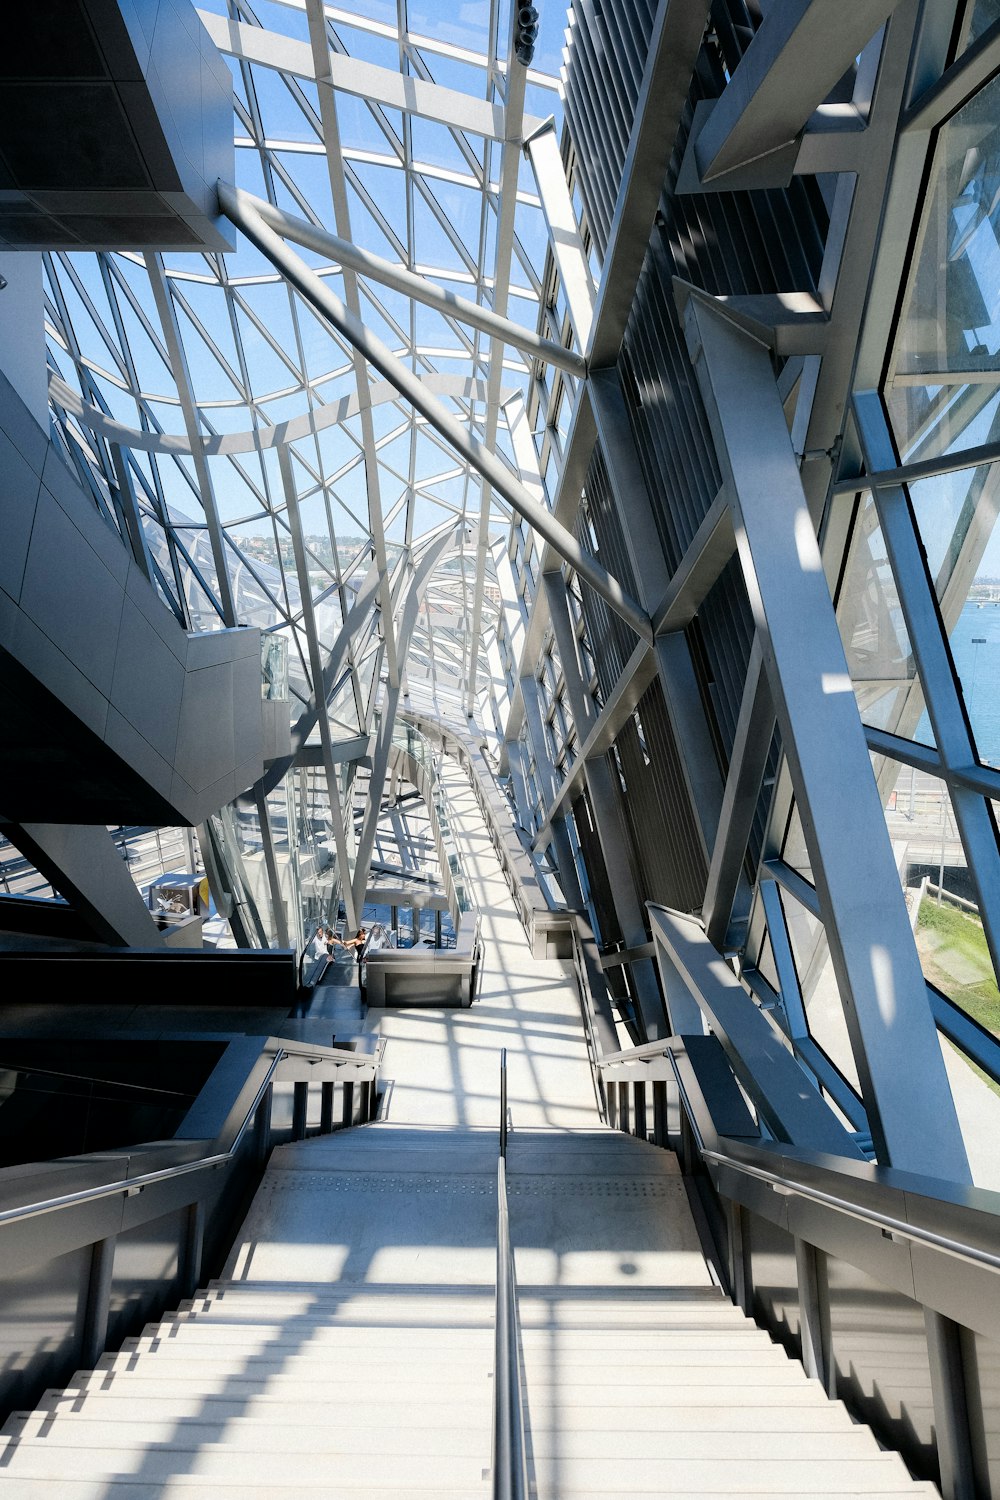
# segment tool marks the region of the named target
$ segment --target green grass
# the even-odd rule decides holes
[[[933,898],[925,897],[919,911],[916,932],[917,945],[926,978],[985,1028],[1000,1036],[1000,996],[981,922],[978,917],[943,902],[939,906]]]

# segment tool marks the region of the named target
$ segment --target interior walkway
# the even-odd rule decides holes
[[[9,1421],[0,1442],[3,1494],[14,1500],[180,1500],[197,1495],[267,1500],[304,1493],[345,1500],[470,1500],[491,1495],[499,1048],[509,1049],[509,1194],[522,1330],[520,1354],[532,1491],[538,1500],[611,1500],[622,1495],[687,1497],[935,1495],[934,1486],[913,1484],[903,1466],[725,1298],[705,1261],[673,1154],[598,1125],[573,978],[564,963],[532,961],[463,773],[446,761],[448,791],[465,867],[481,901],[487,957],[481,998],[471,1011],[395,1011],[368,1018],[386,1036],[386,1097],[380,1122],[277,1148],[234,1246],[224,1278],[27,1413]]]
[[[593,1081],[588,1064],[575,977],[569,961],[533,959],[471,787],[461,765],[445,755],[438,762],[460,860],[481,909],[485,959],[480,998],[471,1010],[370,1011],[366,1026],[386,1039],[382,1086],[386,1094],[380,1117],[393,1123],[498,1128],[499,1049],[508,1048],[508,1102],[514,1127],[594,1127],[598,1121]]]

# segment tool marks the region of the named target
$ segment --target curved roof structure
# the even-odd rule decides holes
[[[307,592],[338,626],[371,566],[379,576],[372,614],[352,645],[350,683],[334,713],[347,735],[368,727],[380,674],[391,684],[432,676],[439,689],[470,701],[485,670],[497,596],[492,546],[505,538],[511,512],[502,498],[288,281],[242,234],[234,253],[51,252],[44,256],[51,401],[68,450],[111,483],[116,444],[137,498],[160,590],[189,629],[247,621],[245,581],[252,580],[253,622],[288,636],[294,693],[309,696],[309,623],[300,601]],[[543,15],[531,67],[507,63],[514,18],[507,4],[465,3],[448,20],[420,5],[371,3],[345,10],[307,0],[253,5],[214,0],[198,15],[232,72],[236,188],[419,279],[440,305],[427,305],[312,248],[295,252],[410,372],[438,396],[450,416],[540,494],[537,457],[523,420],[532,355],[451,313],[457,298],[516,326],[537,343],[547,236],[538,190],[519,143],[562,114],[557,70],[564,17],[552,8]],[[408,651],[399,650],[395,622],[405,569],[445,530],[454,541],[431,584]],[[332,650],[331,626],[320,628],[320,649]]]

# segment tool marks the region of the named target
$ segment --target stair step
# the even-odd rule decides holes
[[[117,1356],[102,1356],[98,1369],[114,1368],[152,1358],[191,1364],[256,1361],[281,1362],[287,1366],[300,1362],[377,1367],[389,1354],[395,1362],[436,1372],[449,1367],[468,1367],[493,1357],[493,1340],[484,1338],[466,1344],[456,1343],[443,1347],[425,1341],[410,1342],[402,1332],[397,1338],[366,1346],[357,1340],[346,1348],[335,1339],[237,1341],[221,1339],[142,1338],[126,1342]],[[701,1367],[780,1368],[793,1370],[797,1379],[802,1376],[779,1346],[756,1343],[737,1348],[731,1343],[701,1349],[689,1339],[672,1346],[651,1345],[630,1350],[624,1345],[577,1344],[553,1348],[537,1344],[525,1344],[522,1357],[526,1368],[579,1368],[590,1372],[614,1367],[616,1355],[627,1357],[633,1371]]]
[[[181,1474],[231,1484],[237,1481],[277,1489],[321,1485],[329,1491],[352,1485],[360,1489],[379,1484],[386,1488],[396,1483],[413,1488],[480,1488],[483,1476],[483,1457],[452,1456],[447,1451],[431,1455],[382,1455],[375,1444],[366,1454],[338,1453],[334,1440],[319,1460],[319,1453],[257,1452],[209,1446],[197,1449],[53,1447],[40,1440],[17,1444],[16,1450],[4,1454],[4,1489],[12,1476],[51,1480],[91,1478],[107,1482],[120,1477],[164,1481]]]
[[[543,1497],[551,1486],[561,1498],[566,1488],[608,1496],[632,1495],[648,1490],[673,1498],[678,1490],[709,1491],[732,1496],[748,1496],[762,1492],[804,1497],[824,1488],[841,1488],[857,1495],[869,1490],[900,1494],[909,1492],[913,1481],[896,1454],[881,1454],[861,1459],[828,1459],[817,1461],[777,1458],[749,1461],[723,1458],[645,1460],[591,1457],[581,1458],[562,1454],[554,1461],[536,1460],[533,1466],[538,1494]]]
[[[163,1395],[116,1387],[113,1391],[48,1392],[34,1413],[27,1414],[41,1426],[59,1417],[60,1422],[108,1421],[129,1423],[134,1420],[216,1421],[237,1419],[249,1416],[263,1424],[289,1425],[302,1417],[302,1400],[267,1390],[247,1395],[176,1391]],[[471,1399],[467,1390],[447,1403],[414,1392],[406,1402],[407,1416],[417,1416],[422,1426],[448,1427],[459,1422],[481,1424],[485,1408],[492,1409],[491,1400]],[[313,1387],[313,1399],[307,1407],[311,1420],[342,1428],[351,1423],[385,1422],[386,1404],[368,1399],[318,1396]]]
[[[199,1379],[230,1375],[236,1378],[318,1378],[333,1384],[379,1385],[384,1379],[397,1380],[403,1370],[416,1377],[426,1370],[429,1382],[451,1385],[480,1371],[484,1377],[492,1372],[493,1352],[485,1349],[479,1356],[444,1356],[426,1359],[402,1357],[381,1364],[376,1360],[336,1360],[327,1353],[307,1350],[283,1355],[270,1351],[250,1355],[244,1351],[208,1348],[189,1351],[169,1343],[155,1350],[134,1351],[102,1356],[94,1373],[99,1378],[109,1373],[152,1376],[164,1379],[191,1379],[196,1365]],[[804,1378],[802,1370],[786,1358],[782,1351],[764,1350],[735,1355],[730,1351],[694,1351],[669,1362],[657,1361],[643,1368],[662,1390],[688,1384],[694,1387],[750,1379],[763,1385],[799,1385]],[[542,1379],[555,1368],[564,1387],[595,1383],[595,1375],[607,1375],[600,1383],[620,1383],[620,1370],[608,1362],[553,1362],[527,1354],[524,1367],[529,1384],[533,1378]]]
[[[211,1445],[249,1453],[364,1454],[429,1456],[442,1453],[480,1459],[490,1450],[490,1419],[474,1424],[429,1426],[407,1414],[405,1424],[397,1424],[384,1409],[371,1409],[366,1423],[284,1421],[265,1425],[250,1417],[185,1420],[182,1424],[164,1418],[113,1422],[109,1420],[62,1420],[40,1433],[29,1419],[22,1419],[18,1431],[11,1422],[0,1439],[0,1467],[27,1444],[42,1444],[50,1448],[124,1449],[144,1445],[170,1445],[175,1452],[189,1452]],[[536,1427],[533,1421],[530,1455],[538,1465],[553,1458],[660,1461],[705,1458],[705,1432],[594,1431],[593,1426],[567,1432],[560,1426]],[[866,1428],[841,1426],[835,1431],[782,1433],[780,1461],[854,1460],[880,1456],[874,1439]],[[724,1428],[711,1432],[712,1459],[754,1463],[775,1458],[775,1433],[768,1431],[730,1432]]]
[[[423,1413],[408,1413],[405,1425],[390,1421],[384,1409],[368,1407],[366,1421],[339,1422],[333,1412],[321,1422],[287,1420],[265,1424],[250,1416],[185,1419],[180,1423],[161,1417],[126,1421],[61,1419],[40,1433],[30,1419],[23,1420],[20,1431],[6,1430],[0,1437],[0,1467],[28,1446],[125,1452],[142,1446],[169,1446],[172,1452],[187,1453],[209,1446],[232,1449],[241,1453],[281,1453],[323,1455],[364,1455],[429,1457],[439,1455],[475,1459],[481,1466],[491,1447],[491,1411],[471,1423],[467,1416],[461,1427],[442,1421],[433,1426],[423,1421]]]
[[[246,1319],[238,1321],[208,1312],[198,1315],[170,1315],[157,1324],[148,1325],[137,1339],[190,1344],[212,1341],[235,1344],[299,1344],[306,1336],[313,1341],[373,1348],[401,1338],[428,1348],[464,1347],[482,1341],[484,1329],[445,1327],[416,1330],[412,1325],[368,1327],[317,1320],[307,1325],[293,1319],[295,1332],[288,1332],[288,1320],[275,1318],[268,1322]],[[751,1347],[778,1348],[765,1331],[752,1324],[743,1329],[693,1326],[633,1330],[573,1328],[530,1328],[523,1331],[524,1347],[621,1351]]]
[[[929,1500],[941,1500],[941,1493],[936,1485],[928,1481],[911,1481],[902,1491],[899,1487],[883,1488],[869,1485],[862,1489],[829,1488],[820,1472],[809,1490],[805,1492],[811,1500],[884,1500],[904,1494],[913,1497],[925,1497]],[[787,1500],[788,1491],[783,1489],[760,1489],[724,1490],[699,1488],[670,1491],[669,1500],[733,1500],[734,1495],[753,1496],[753,1500]],[[536,1500],[596,1500],[610,1500],[607,1490],[564,1485],[560,1482],[557,1491],[541,1487],[536,1492]],[[640,1485],[629,1490],[629,1500],[664,1500],[663,1490]],[[337,1500],[352,1500],[349,1496],[338,1495]],[[617,1500],[620,1492],[616,1490],[609,1493]],[[133,1500],[146,1500],[145,1496],[136,1496]]]
[[[785,1404],[806,1405],[827,1400],[815,1381],[755,1380],[751,1388],[742,1371],[734,1370],[721,1379],[718,1371],[700,1371],[705,1378],[697,1381],[681,1377],[669,1384],[685,1396],[686,1404],[696,1404],[696,1390],[707,1404],[715,1403],[767,1405]],[[248,1374],[206,1369],[200,1373],[199,1390],[205,1394],[245,1398],[255,1394],[276,1395],[278,1390],[286,1401],[307,1401],[317,1396],[316,1378],[258,1369]],[[76,1377],[64,1394],[76,1396],[101,1391],[140,1396],[161,1395],[167,1397],[180,1394],[191,1381],[180,1369],[171,1377],[158,1372],[118,1370],[90,1373]],[[665,1382],[654,1389],[647,1383],[622,1394],[620,1405],[623,1410],[660,1406],[667,1398]],[[394,1385],[387,1371],[372,1382],[373,1397],[386,1403],[406,1402],[412,1397],[412,1380]],[[582,1407],[605,1409],[615,1406],[616,1389],[597,1388],[587,1381],[574,1390],[574,1399]],[[327,1400],[336,1401],[357,1392],[362,1382],[348,1373],[341,1379],[324,1378],[323,1390]],[[467,1379],[450,1384],[437,1384],[427,1398],[442,1403],[463,1399],[470,1392]],[[483,1372],[484,1388],[489,1388],[489,1377]],[[532,1409],[538,1398],[531,1392]]]
[[[69,1425],[146,1422],[203,1422],[207,1425],[249,1418],[262,1425],[294,1426],[302,1414],[294,1403],[277,1394],[256,1395],[246,1399],[193,1392],[157,1397],[99,1391],[71,1394],[48,1391],[33,1413],[17,1413],[9,1419],[13,1435],[54,1432],[54,1416]],[[716,1403],[644,1406],[639,1416],[629,1403],[605,1405],[609,1427],[615,1434],[732,1433],[744,1432],[773,1434],[851,1431],[854,1427],[842,1403],[823,1400],[793,1403],[785,1401],[722,1408]],[[530,1420],[532,1435],[551,1432],[595,1432],[593,1409],[561,1406],[544,1392],[531,1401]],[[386,1406],[359,1400],[325,1401],[317,1396],[309,1407],[310,1421],[347,1428],[355,1424],[386,1423]],[[419,1408],[421,1425],[459,1426],[480,1420],[484,1402],[467,1399],[450,1406],[414,1395],[408,1404],[408,1415]]]
[[[288,1484],[276,1482],[251,1483],[243,1476],[214,1475],[210,1477],[194,1475],[178,1475],[150,1481],[144,1477],[117,1475],[83,1479],[58,1475],[58,1500],[184,1500],[195,1495],[210,1500],[221,1494],[236,1500],[274,1500],[281,1495],[292,1497],[304,1491],[331,1499],[330,1483],[325,1477],[300,1478]],[[334,1500],[473,1500],[481,1495],[485,1500],[491,1492],[489,1479],[471,1480],[457,1487],[432,1482],[423,1483],[420,1478],[407,1476],[405,1481],[338,1486]],[[53,1500],[53,1480],[49,1477],[22,1477],[8,1473],[3,1478],[4,1500]]]
[[[377,1449],[363,1454],[338,1453],[332,1441],[318,1465],[319,1453],[257,1452],[210,1446],[190,1449],[53,1447],[38,1441],[19,1444],[5,1459],[5,1486],[9,1477],[111,1479],[120,1476],[162,1481],[181,1474],[231,1483],[241,1475],[248,1483],[283,1488],[316,1483],[318,1467],[327,1488],[401,1482],[413,1487],[481,1485],[483,1474],[482,1459],[442,1455],[382,1455]],[[733,1495],[748,1495],[761,1490],[803,1497],[822,1485],[864,1492],[865,1488],[899,1492],[908,1489],[912,1481],[896,1454],[883,1454],[861,1459],[828,1459],[817,1462],[778,1458],[748,1462],[738,1459],[642,1459],[560,1456],[553,1462],[535,1459],[536,1483],[540,1494],[553,1483],[614,1496],[657,1484],[662,1495],[681,1489],[709,1489]]]

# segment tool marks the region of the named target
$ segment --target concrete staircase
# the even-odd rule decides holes
[[[0,1439],[0,1483],[5,1500],[172,1500],[182,1496],[237,1495],[253,1500],[304,1492],[350,1500],[488,1496],[492,1402],[495,1132],[421,1129],[378,1124],[278,1149],[234,1249],[225,1277],[43,1401],[35,1412],[10,1418]],[[511,1225],[517,1258],[530,1469],[538,1500],[635,1495],[682,1497],[937,1495],[933,1485],[913,1483],[898,1456],[880,1451],[874,1439],[714,1287],[700,1251],[674,1157],[608,1130],[513,1133],[509,1153]]]

